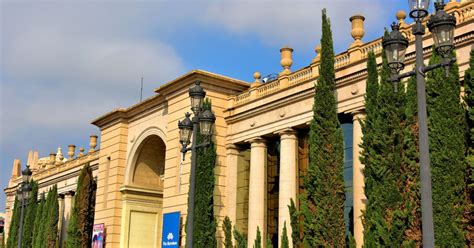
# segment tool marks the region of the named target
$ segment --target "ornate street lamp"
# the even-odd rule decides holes
[[[385,50],[388,64],[391,70],[390,82],[397,84],[403,78],[416,75],[417,89],[417,101],[419,128],[420,175],[421,179],[421,200],[422,222],[422,242],[424,247],[434,247],[434,231],[432,201],[431,176],[429,156],[429,149],[427,121],[425,73],[436,68],[445,67],[447,77],[449,70],[449,66],[455,62],[456,58],[451,58],[453,47],[453,37],[456,22],[455,18],[444,11],[444,2],[435,2],[436,13],[431,16],[427,24],[428,28],[432,32],[436,50],[443,58],[442,63],[426,66],[423,63],[423,47],[422,42],[425,29],[421,21],[428,13],[429,0],[409,0],[410,12],[410,16],[416,20],[412,31],[415,36],[415,42],[416,62],[414,70],[401,74],[398,73],[404,68],[405,53],[408,43],[407,39],[400,34],[398,25],[392,25],[393,30],[390,35],[383,38],[382,45]]]
[[[186,148],[191,141],[191,136],[193,128],[193,124],[190,119],[190,114],[188,113],[185,114],[185,119],[182,121],[178,121],[179,134],[180,138],[180,144],[181,142],[183,148]],[[185,152],[184,150],[183,153]]]
[[[191,102],[191,108],[194,114],[197,116],[202,109],[202,106],[203,100],[206,94],[206,93],[200,85],[200,81],[196,81],[194,86],[193,87],[189,89],[189,94]]]
[[[17,195],[20,202],[20,210],[21,208],[18,238],[18,248],[21,248],[22,246],[23,223],[24,217],[24,209],[29,197],[29,193],[31,192],[32,188],[30,181],[32,174],[31,170],[29,169],[29,165],[27,165],[25,169],[22,172],[22,182],[21,182],[19,187],[17,190]]]
[[[213,126],[216,118],[210,109],[202,110],[203,101],[206,93],[200,85],[200,81],[196,81],[194,86],[189,89],[189,95],[191,102],[191,108],[194,114],[191,120],[190,118],[191,114],[187,113],[182,121],[178,121],[179,135],[180,135],[179,139],[182,146],[181,150],[184,160],[184,155],[187,151],[191,151],[191,165],[189,189],[189,197],[186,232],[186,248],[193,248],[194,206],[195,191],[196,157],[197,153],[196,152],[197,148],[209,146],[212,135]],[[204,139],[204,143],[197,144],[197,137],[199,132]],[[191,132],[192,134],[192,143],[191,140]],[[191,143],[191,147],[187,146]]]
[[[413,19],[418,20],[426,16],[428,13],[429,0],[410,0],[408,1],[410,9],[410,14],[409,14]]]
[[[436,50],[443,58],[444,67],[447,75],[449,74],[449,68],[450,60],[454,46],[454,32],[456,24],[456,18],[449,14],[444,11],[444,3],[440,2],[435,2],[436,14],[432,15],[427,23],[428,28],[433,35]]]
[[[405,65],[405,56],[406,50],[408,46],[408,39],[402,35],[399,31],[399,25],[393,22],[392,26],[392,32],[387,36],[383,37],[382,44],[385,50],[388,64],[392,74],[396,74],[403,70]]]
[[[212,135],[212,129],[215,122],[216,117],[215,116],[212,112],[211,110],[207,109],[205,111],[200,113],[199,116],[199,129],[202,135],[206,141],[208,141]]]

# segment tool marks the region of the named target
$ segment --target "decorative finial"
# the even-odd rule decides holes
[[[364,25],[365,17],[361,15],[354,15],[349,19],[352,25],[352,27],[351,34],[354,40],[354,41],[351,45],[351,47],[358,45],[359,45],[363,42],[360,40],[364,37],[365,33]]]
[[[254,82],[260,82],[261,76],[260,72],[256,71],[253,75],[254,78]]]
[[[90,153],[94,152],[97,145],[97,140],[98,136],[96,135],[91,135],[90,138],[89,147],[90,145],[89,152]]]
[[[391,25],[392,30],[394,31],[398,31],[400,26],[397,22],[393,22]]]
[[[313,58],[312,63],[314,63],[320,60],[321,47],[322,46],[318,45],[314,48],[314,50],[316,54],[317,55]]]
[[[254,79],[254,81],[251,85],[251,88],[253,88],[261,85],[261,76],[260,72],[256,71],[253,75]]]
[[[56,156],[57,160],[61,162],[63,161],[64,157],[62,153],[62,148],[60,147],[59,146],[57,152]]]
[[[80,146],[79,151],[78,157],[80,157],[84,156],[84,152],[85,150],[82,146],[81,148]]]
[[[436,12],[437,11],[444,10],[445,5],[444,1],[438,1],[437,2],[436,1],[434,5],[435,5]]]
[[[49,163],[52,165],[54,165],[56,161],[56,153],[50,153],[50,159]]]
[[[68,155],[70,159],[73,159],[75,155],[75,150],[76,146],[71,144],[71,145],[68,146]]]
[[[293,63],[292,56],[293,49],[287,46],[284,47],[280,49],[281,55],[281,62],[280,60],[281,66],[285,69],[279,74],[281,75],[285,75],[290,73],[290,67],[291,67]]]
[[[401,25],[404,24],[405,24],[405,20],[407,15],[405,11],[404,10],[400,10],[396,12],[396,18]]]

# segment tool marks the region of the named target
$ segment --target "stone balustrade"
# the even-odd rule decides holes
[[[69,160],[57,166],[52,167],[45,169],[39,170],[33,173],[33,178],[35,181],[39,181],[40,179],[48,177],[79,166],[82,166],[87,163],[91,162],[95,160],[98,160],[99,156],[99,150],[83,155],[85,156],[77,157],[75,159]],[[17,179],[21,181],[21,177]]]
[[[273,93],[288,87],[306,82],[310,80],[313,80],[319,76],[317,70],[320,64],[320,60],[313,60],[312,65],[290,73],[280,75],[277,80],[261,85],[235,96],[230,97],[231,108],[238,106],[259,98]],[[340,70],[354,63],[359,63],[366,60],[370,51],[378,55],[382,52],[382,37],[366,43],[352,44],[349,49],[335,56],[334,65],[336,70]],[[459,5],[455,8],[447,8],[447,12],[455,15],[457,19],[457,25],[472,21],[474,18],[474,5],[472,1],[466,1],[464,2],[454,2]],[[403,24],[400,31],[407,36],[410,42],[414,42],[414,37],[411,33],[413,23],[407,25],[404,20],[406,15],[402,10],[395,15],[399,22]],[[455,45],[468,41],[474,38],[474,33],[470,32],[456,37],[454,41]],[[414,59],[415,53],[410,51],[406,56],[406,60],[410,61]],[[428,54],[432,52],[432,47],[424,47],[424,54]],[[426,32],[425,36],[430,36],[430,32]],[[427,17],[424,21],[426,23]],[[342,80],[335,80],[340,82]],[[254,91],[257,93],[252,93]]]

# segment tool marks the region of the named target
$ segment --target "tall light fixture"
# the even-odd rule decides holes
[[[184,155],[187,151],[191,151],[191,164],[189,189],[186,234],[186,248],[193,248],[194,215],[195,195],[195,184],[197,148],[209,146],[212,135],[213,126],[216,118],[210,109],[205,109],[203,112],[203,101],[206,93],[200,85],[200,81],[196,81],[194,86],[189,89],[189,95],[191,102],[191,109],[195,115],[190,120],[191,114],[187,113],[182,121],[178,121],[178,126],[180,135],[179,139],[182,146],[181,151]],[[199,144],[197,142],[197,137],[200,133],[202,138],[203,136],[204,142]],[[191,143],[191,147],[187,146]],[[192,143],[191,140],[191,135],[192,137]]]
[[[398,73],[404,68],[405,62],[405,54],[408,44],[408,40],[399,32],[397,24],[392,25],[392,32],[387,36],[383,38],[382,44],[387,56],[387,61],[391,71],[390,81],[396,84],[403,78],[416,75],[417,91],[417,101],[419,128],[420,172],[421,182],[421,200],[422,222],[422,237],[423,247],[435,247],[432,200],[431,177],[429,153],[429,147],[426,102],[426,88],[424,76],[426,72],[440,67],[444,67],[448,76],[449,66],[457,60],[451,56],[454,48],[453,41],[456,20],[454,16],[447,14],[444,10],[444,4],[442,0],[435,3],[436,13],[429,18],[427,25],[433,36],[436,51],[443,57],[441,63],[433,65],[424,66],[423,61],[423,47],[422,43],[425,32],[425,28],[422,23],[422,19],[428,15],[429,0],[409,0],[410,15],[415,21],[412,32],[415,36],[415,40],[416,62],[414,70],[401,74]]]
[[[30,181],[32,174],[31,170],[29,169],[29,165],[27,165],[25,169],[22,172],[22,180],[17,191],[17,196],[20,203],[20,220],[18,234],[18,248],[21,248],[22,246],[23,230],[24,210],[28,201],[30,192],[31,192],[32,188]]]

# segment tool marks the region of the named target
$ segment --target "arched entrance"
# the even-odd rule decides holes
[[[123,247],[161,247],[163,192],[165,157],[166,146],[162,138],[155,134],[147,134],[137,140],[131,151],[125,177],[125,185],[121,188],[122,198],[122,212],[121,243]]]

